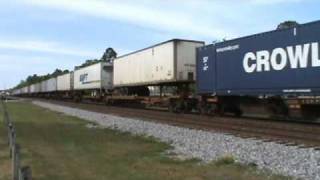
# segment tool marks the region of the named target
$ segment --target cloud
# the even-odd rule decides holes
[[[74,48],[69,48],[71,47],[55,42],[46,41],[32,40],[1,40],[0,43],[0,49],[7,49],[16,50],[29,51],[42,52],[47,53],[60,54],[76,56],[80,56],[93,57],[97,56],[97,52]]]
[[[213,26],[212,23],[208,23],[198,18],[197,14],[202,13],[201,11],[191,13],[193,10],[192,8],[186,9],[187,5],[185,4],[191,4],[187,1],[159,1],[161,0],[146,1],[142,0],[138,1],[131,1],[125,0],[121,1],[109,0],[104,1],[98,0],[26,0],[25,3],[31,5],[62,10],[83,15],[116,20],[144,27],[152,28],[160,30],[190,34],[195,34],[199,36],[212,37],[220,37],[231,36],[234,34],[225,29]],[[211,19],[216,17],[210,17]],[[176,7],[181,7],[181,9]]]

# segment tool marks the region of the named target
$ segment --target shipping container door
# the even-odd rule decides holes
[[[216,75],[215,77],[216,69],[216,54],[214,45],[212,45],[203,47],[197,49],[197,88],[198,94],[201,94],[214,93],[216,88],[215,86],[216,82]]]

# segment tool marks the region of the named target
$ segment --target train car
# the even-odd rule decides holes
[[[60,98],[72,98],[73,92],[72,94],[73,88],[73,76],[74,78],[73,72],[69,72],[71,73],[68,73],[61,75],[57,77],[57,88],[58,94]]]
[[[319,96],[320,84],[318,78],[320,75],[320,61],[319,52],[320,30],[320,21],[297,26],[297,27],[263,33],[236,39],[223,42],[202,47],[197,50],[197,86],[198,92],[202,97],[202,110],[205,112],[220,112],[231,111],[239,115],[243,113],[246,108],[253,109],[262,106],[265,110],[273,115],[296,116],[302,116],[309,113],[311,110],[319,108],[319,99],[315,96]]]
[[[15,96],[19,96],[21,92],[21,89],[15,89],[12,91],[12,95]]]
[[[41,82],[40,83],[40,92],[39,96],[47,98],[53,98],[57,96],[57,78],[55,77],[53,78],[52,78],[45,80]]]
[[[41,92],[41,83],[38,83],[34,84],[34,95],[35,95]]]
[[[30,96],[36,96],[39,92],[40,94],[41,88],[41,83],[37,83],[30,85],[30,93],[29,91]]]
[[[205,44],[203,42],[197,41],[173,39],[135,52],[119,57],[114,60],[114,87],[133,86],[155,85],[178,82],[194,82],[196,77],[195,68],[195,56],[196,58],[195,49]],[[130,72],[130,77],[126,72]]]
[[[46,92],[56,92],[57,90],[57,78],[55,77],[53,78],[49,78],[51,79],[46,80]]]
[[[46,86],[47,82],[48,81],[44,80],[40,82],[40,88],[41,86],[40,91],[41,96],[47,92],[46,88],[47,90],[47,84]]]
[[[35,94],[36,92],[36,86],[35,85],[37,84],[33,84],[31,85],[30,86],[30,94],[31,96]]]
[[[122,100],[125,101],[140,101],[149,105],[162,104],[166,107],[169,103],[176,108],[176,102],[172,102],[174,98],[176,101],[183,93],[188,94],[190,84],[194,84],[196,76],[195,68],[196,58],[196,48],[199,47],[204,46],[204,42],[191,40],[174,39],[157,44],[153,46],[124,55],[119,57],[114,60],[114,72],[113,81],[114,89],[117,95],[109,98],[109,100],[116,101]],[[158,97],[149,98],[153,89],[158,89],[159,93]],[[164,98],[165,89],[169,89],[167,93],[168,95]]]
[[[22,90],[20,91],[21,95],[26,96],[28,96],[30,88],[29,86],[26,86],[20,89]]]
[[[106,94],[110,93],[110,91],[113,87],[112,79],[113,75],[113,64],[110,62],[100,62],[86,67],[75,69],[73,77],[73,81],[74,97],[77,100],[81,100],[79,99],[86,98],[100,100],[104,98]]]

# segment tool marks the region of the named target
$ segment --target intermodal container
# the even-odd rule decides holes
[[[69,73],[66,74],[62,75],[61,75],[57,77],[57,90],[60,91],[70,91],[72,88],[72,80],[73,72]]]
[[[74,80],[73,78],[74,86],[74,90],[80,90],[107,89],[111,89],[112,87],[113,67],[111,63],[104,62],[100,62],[89,66],[74,70]]]
[[[195,72],[196,54],[196,48],[204,45],[205,42],[189,40],[174,39],[157,44],[153,46],[142,49],[117,58],[114,61],[114,86],[118,87],[129,86],[155,85],[163,83],[167,83],[189,81],[194,81],[196,76]]]
[[[47,89],[46,87],[47,81],[45,80],[40,82],[40,85],[41,89],[40,87],[41,91],[39,92],[43,93],[47,92],[46,88]]]
[[[303,94],[316,94],[320,92],[320,57],[319,53],[320,31],[320,21],[317,21],[292,28],[268,32],[246,37],[223,42],[197,49],[197,66],[198,80],[197,85],[199,94],[241,95],[274,94],[280,95]]]
[[[40,93],[41,91],[41,83],[38,83],[34,84],[34,93]]]
[[[46,92],[52,92],[57,91],[57,78],[56,77],[54,78],[48,79],[46,82]]]

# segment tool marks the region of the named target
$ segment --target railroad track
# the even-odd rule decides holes
[[[320,151],[320,124],[312,123],[301,123],[293,122],[293,123],[277,121],[256,119],[250,118],[218,117],[205,116],[190,114],[177,114],[161,111],[150,110],[108,106],[104,106],[101,104],[76,103],[63,101],[50,100],[45,102],[67,106],[102,113],[111,114],[124,117],[132,117],[150,121],[164,123],[172,125],[204,130],[213,130],[219,132],[226,133],[245,138],[250,138],[261,139],[265,141],[272,141],[290,146],[295,145],[302,148],[307,147],[312,147]]]

